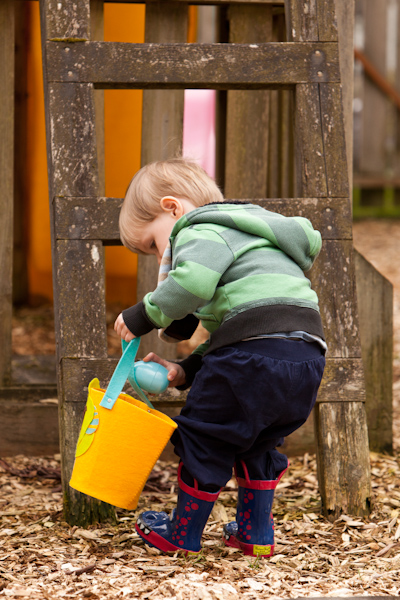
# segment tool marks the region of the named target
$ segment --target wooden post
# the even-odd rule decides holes
[[[338,402],[332,401],[332,397],[320,398],[315,411],[318,475],[324,513],[331,518],[336,518],[342,512],[359,515],[369,514],[371,494],[367,429],[365,406],[365,389],[359,380],[350,397]],[[297,184],[299,193],[305,197],[328,197],[339,200],[345,198],[350,206],[344,127],[340,85],[336,83],[324,83],[324,72],[320,69],[321,83],[296,85],[295,130],[297,149]],[[311,279],[318,294],[329,347],[329,363],[344,360],[355,359],[358,369],[362,369],[358,327],[352,242],[339,239],[324,243],[323,249],[315,267],[311,272]],[[337,42],[337,35],[334,0],[318,0],[314,3],[306,2],[307,10],[294,1],[288,2],[288,38],[292,41],[318,40],[322,42]],[[322,51],[318,51],[314,60],[320,60]]]
[[[164,160],[178,155],[182,152],[183,129],[184,90],[143,90],[142,144],[141,165],[158,160]],[[145,33],[145,42],[186,42],[187,36],[187,4],[176,2],[151,2],[146,4]],[[137,285],[137,295],[138,301],[142,300],[145,294],[155,289],[158,275],[158,266],[154,257],[139,256],[138,262]],[[163,343],[157,336],[157,331],[153,331],[142,338],[140,350],[141,357],[145,356],[148,352],[153,351],[168,359],[176,358],[176,345]]]
[[[58,198],[90,198],[95,206],[99,194],[98,155],[96,140],[94,91],[92,83],[61,83],[48,80],[49,61],[46,49],[46,41],[52,38],[67,39],[69,43],[90,39],[90,0],[72,4],[66,0],[48,0],[40,3],[43,52],[50,209],[51,217],[53,272],[58,374],[60,435],[65,518],[71,524],[84,524],[116,518],[114,508],[69,488],[69,482],[73,466],[76,444],[86,403],[83,386],[77,395],[75,383],[65,372],[68,362],[72,357],[77,364],[83,358],[94,357],[107,357],[104,280],[104,249],[100,240],[62,239],[56,228],[54,211]],[[65,52],[71,51],[67,45]]]
[[[267,188],[269,101],[270,92],[261,90],[251,91],[228,91],[225,175],[225,198],[258,198],[265,197]],[[264,5],[231,5],[228,12],[229,26],[229,42],[234,43],[248,43],[269,42],[272,38],[272,6]]]
[[[104,117],[104,90],[95,89],[94,92],[95,119],[97,147],[98,179],[99,196],[105,196],[105,140]],[[91,40],[98,41],[104,41],[104,0],[90,0],[90,22]]]
[[[27,186],[27,146],[26,142],[28,134],[27,129],[27,81],[28,73],[27,66],[29,25],[28,18],[29,7],[26,2],[14,2],[15,20],[15,105],[14,125],[14,207],[13,248],[13,272],[12,293],[13,303],[27,302],[28,296],[27,249],[26,220],[27,212],[26,208]]]
[[[392,441],[393,407],[392,409],[393,385],[393,285],[370,264],[357,250],[355,254],[357,293],[359,300],[359,312],[361,347],[366,386],[366,406],[370,449],[374,451],[393,453]]]
[[[288,198],[294,196],[294,149],[292,117],[293,113],[293,95],[291,90],[271,90],[270,95],[270,107],[268,155],[267,196],[271,198]],[[286,42],[285,17],[283,11],[273,15],[273,42]]]
[[[11,331],[12,309],[12,265],[13,243],[13,208],[14,150],[14,45],[15,41],[14,0],[4,0],[0,4],[0,75],[1,87],[0,96],[1,100],[0,121],[0,274],[0,373],[0,386],[10,382],[11,374]]]

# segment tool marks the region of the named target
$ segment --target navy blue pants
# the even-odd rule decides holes
[[[287,457],[275,449],[283,443],[283,438],[299,428],[307,419],[315,403],[325,364],[325,357],[319,344],[296,340],[266,338],[236,343],[204,356],[202,367],[196,375],[181,414],[175,418],[179,428],[174,432],[171,440],[188,473],[204,488],[221,487],[231,478],[233,465],[244,459],[251,479],[273,480],[287,465]]]

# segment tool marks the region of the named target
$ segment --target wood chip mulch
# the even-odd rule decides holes
[[[222,492],[205,529],[202,552],[197,557],[166,556],[146,547],[135,532],[134,525],[138,511],[150,509],[171,511],[176,501],[176,464],[159,462],[150,476],[137,510],[133,512],[118,510],[116,524],[98,525],[85,529],[70,526],[63,520],[59,457],[2,457],[0,467],[0,598],[26,598],[38,599],[69,598],[104,600],[111,598],[132,599],[213,600],[316,597],[375,596],[400,596],[400,263],[398,259],[400,220],[359,222],[354,225],[355,245],[394,285],[394,337],[393,436],[395,456],[371,453],[373,511],[369,517],[361,519],[346,514],[333,523],[322,517],[316,475],[315,456],[292,457],[289,471],[278,487],[274,506],[276,541],[275,556],[269,560],[247,559],[239,551],[225,548],[221,541],[222,523],[234,519],[236,491],[233,479]],[[16,309],[13,319],[13,347],[16,355],[54,354],[54,335],[51,307]],[[119,354],[119,341],[114,335],[112,324],[119,309],[115,307],[107,313],[110,354]]]
[[[235,480],[231,480],[221,494],[208,522],[203,539],[203,549],[198,556],[185,558],[180,555],[167,556],[145,546],[134,530],[137,513],[144,509],[171,510],[176,502],[176,464],[158,462],[149,480],[136,511],[117,510],[117,523],[93,526],[87,529],[69,526],[62,518],[62,496],[59,478],[59,455],[52,458],[15,457],[2,459],[0,466],[0,598],[87,598],[91,599],[126,598],[169,598],[179,600],[226,600],[238,598],[291,598],[321,596],[400,596],[400,454],[395,457],[371,454],[372,481],[374,507],[370,517],[363,519],[345,515],[332,523],[321,516],[314,456],[305,455],[291,460],[289,471],[278,487],[274,507],[276,539],[275,555],[269,560],[246,558],[238,550],[225,548],[221,540],[222,524],[234,518],[236,493]]]

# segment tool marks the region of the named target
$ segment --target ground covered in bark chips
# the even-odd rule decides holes
[[[186,558],[179,555],[167,556],[145,546],[134,530],[136,512],[117,510],[117,525],[99,525],[84,529],[68,526],[62,519],[62,500],[59,481],[55,479],[59,465],[57,459],[38,459],[19,457],[0,463],[0,484],[1,488],[0,515],[3,521],[0,536],[0,597],[60,598],[174,598],[179,599],[294,598],[309,596],[400,595],[400,466],[398,457],[371,455],[374,509],[369,519],[358,519],[344,515],[332,524],[321,516],[314,455],[292,459],[289,471],[278,487],[274,507],[276,530],[276,552],[270,560],[245,557],[238,550],[225,548],[221,540],[221,524],[234,518],[236,493],[233,479],[221,494],[207,525],[203,539],[203,549],[199,555]],[[176,466],[169,463],[158,463],[137,509],[171,510],[176,503]]]
[[[321,516],[314,455],[291,458],[291,466],[277,489],[274,506],[276,540],[275,555],[269,560],[244,557],[238,550],[225,548],[220,537],[223,523],[234,518],[236,496],[235,481],[231,480],[218,499],[203,535],[203,549],[199,555],[186,558],[179,555],[167,556],[145,546],[134,529],[137,513],[143,509],[172,510],[176,500],[176,464],[159,462],[150,477],[136,511],[117,510],[116,525],[96,525],[86,529],[71,527],[63,521],[59,461],[59,456],[43,458],[20,456],[0,459],[0,598],[84,598],[104,600],[110,598],[170,598],[180,600],[215,600],[333,596],[400,596],[400,262],[398,258],[400,222],[369,221],[355,224],[355,245],[395,286],[394,389],[394,457],[371,453],[373,511],[368,518],[361,519],[346,515],[332,523]],[[51,314],[44,319],[26,310],[16,314],[14,321],[14,347],[19,354],[32,353],[32,345],[37,340],[41,354],[46,343],[50,354],[54,347],[48,325]],[[115,344],[110,326],[110,349]]]

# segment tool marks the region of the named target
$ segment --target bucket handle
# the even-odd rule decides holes
[[[130,383],[140,397],[150,408],[155,408],[154,407],[140,388],[136,380],[132,366],[135,360],[141,337],[136,337],[130,343],[122,342],[123,353],[116,367],[100,404],[103,408],[112,409],[122,390],[128,378]]]

